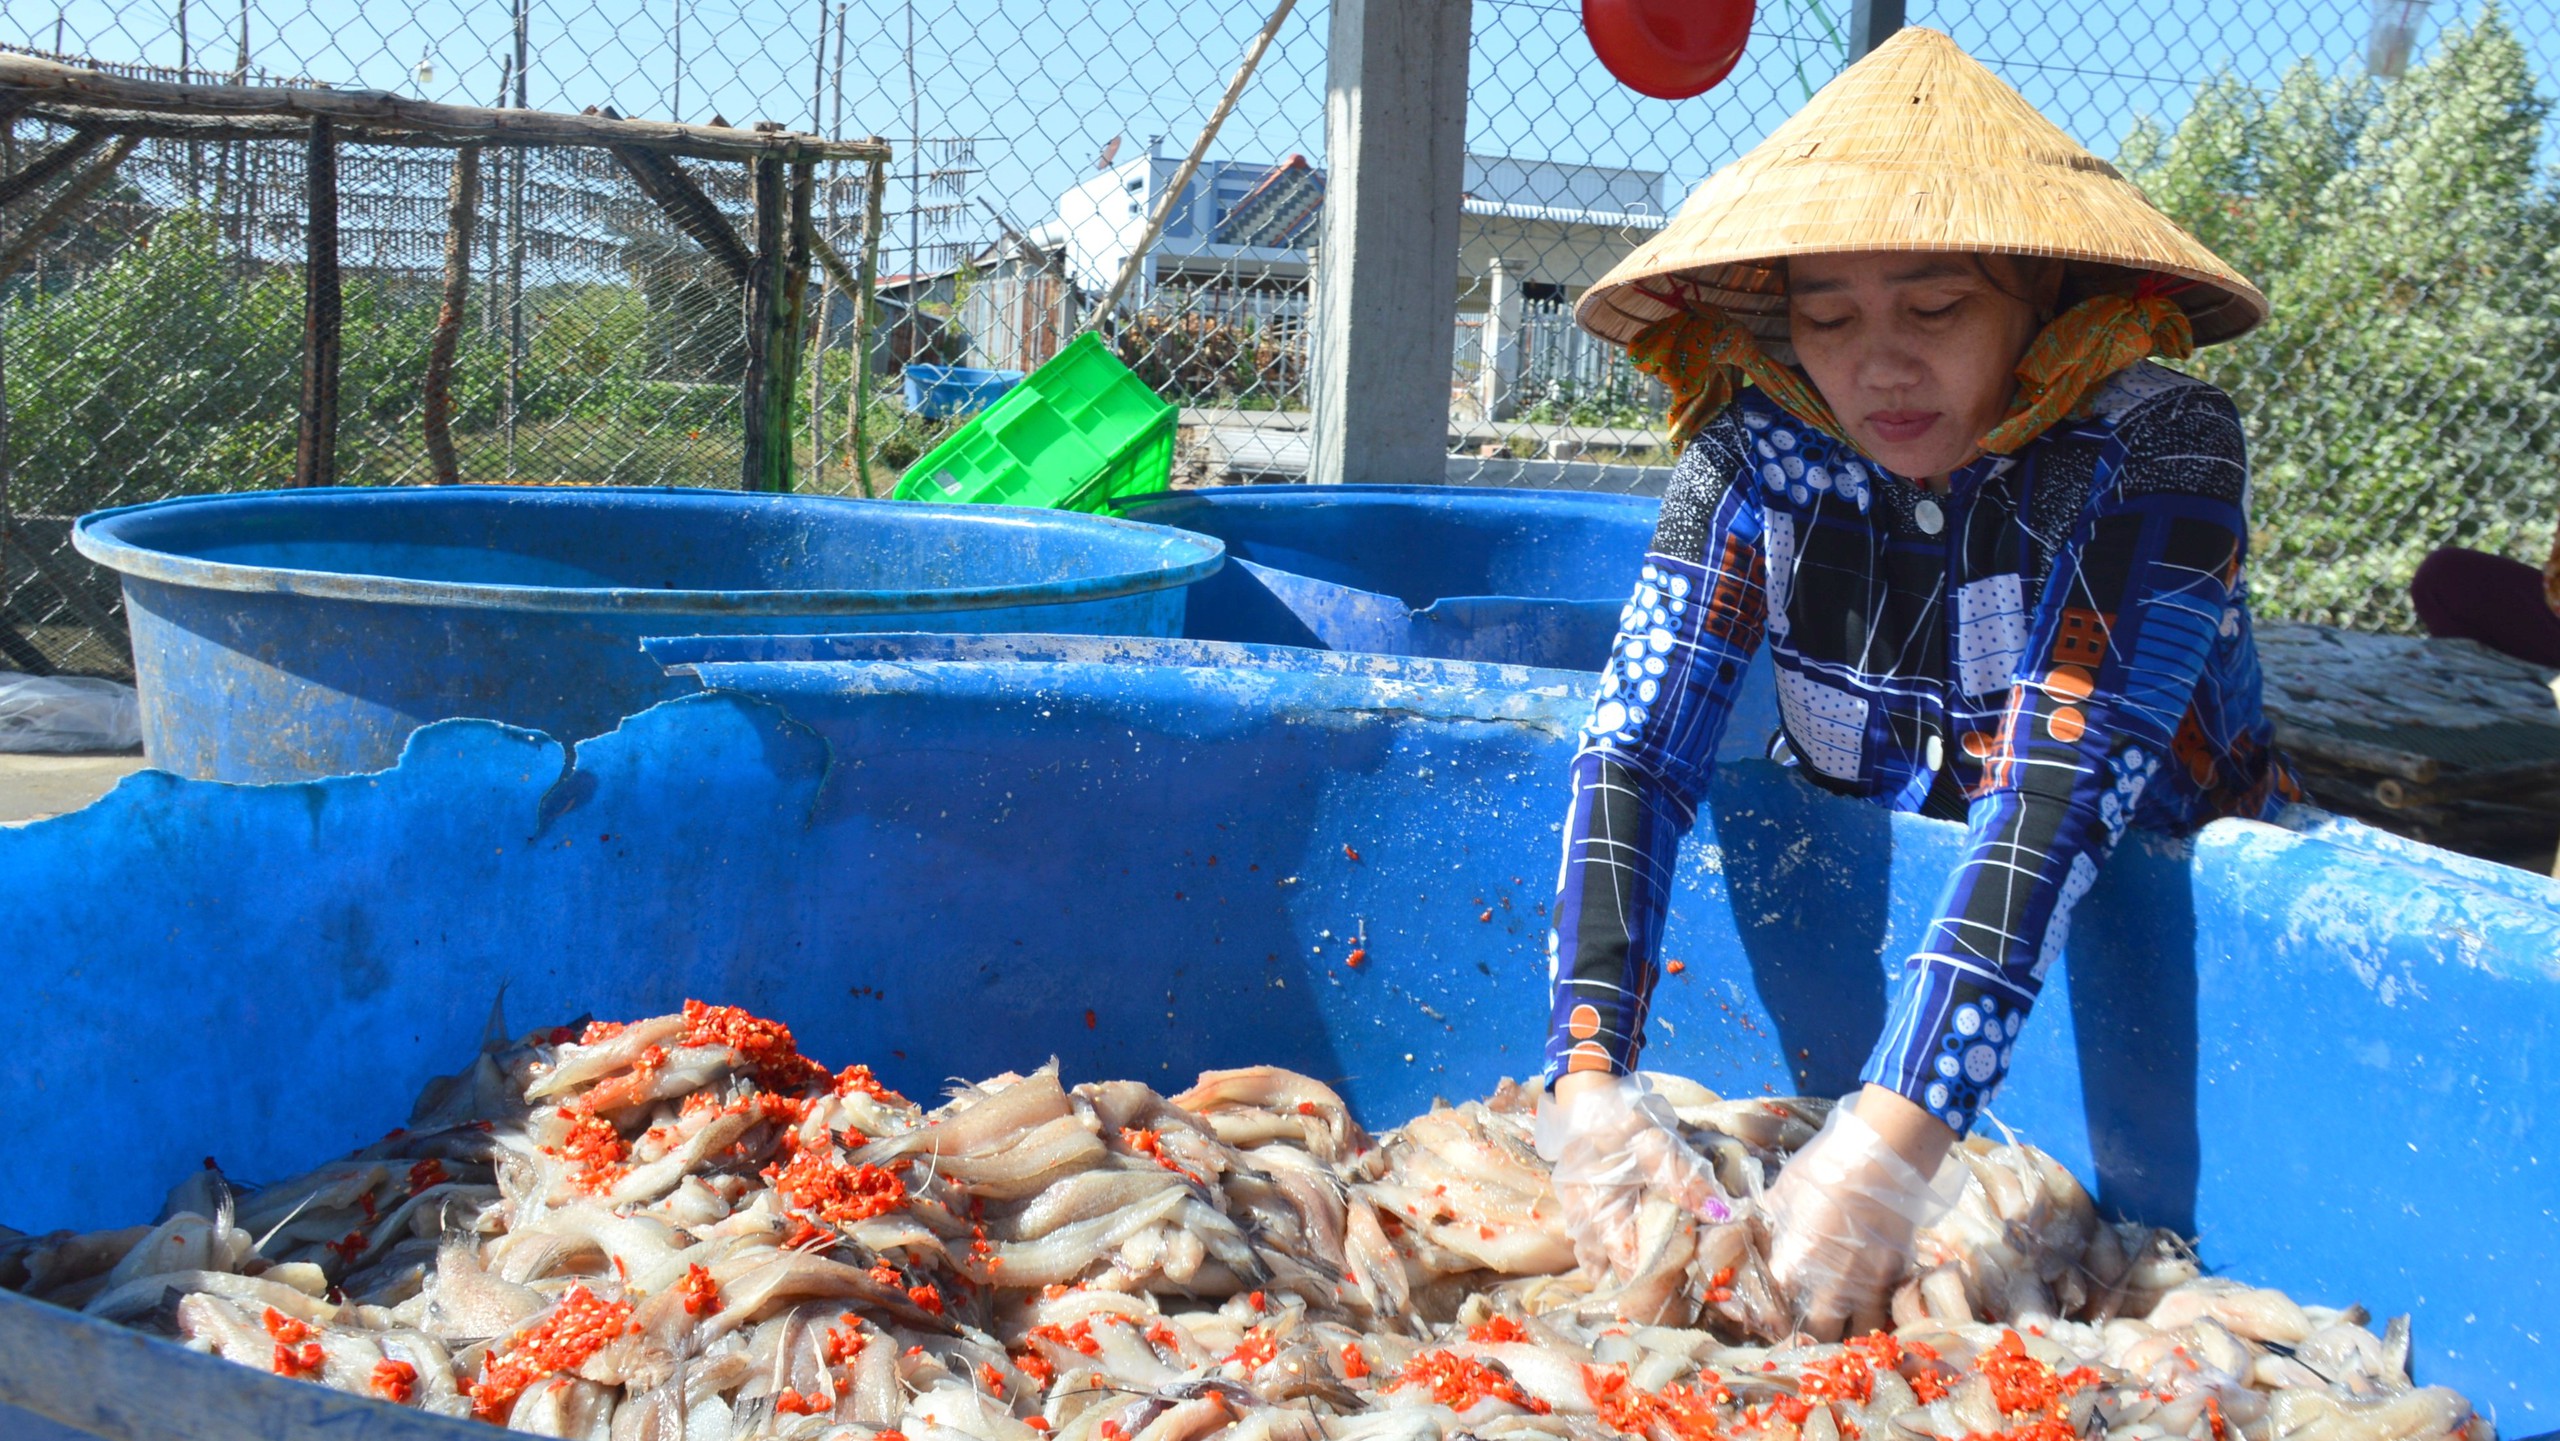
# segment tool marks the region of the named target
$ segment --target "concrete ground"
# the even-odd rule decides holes
[[[16,825],[80,809],[106,793],[124,776],[144,767],[146,762],[141,754],[57,755],[0,753],[0,825]]]

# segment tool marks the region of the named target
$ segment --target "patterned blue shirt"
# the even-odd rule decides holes
[[[2072,910],[2129,824],[2184,831],[2220,815],[2264,816],[2300,794],[2269,744],[2244,586],[2246,465],[2237,411],[2215,387],[2147,362],[2112,378],[2086,409],[2009,457],[1984,457],[1954,473],[1947,495],[1931,495],[1746,389],[1685,448],[1576,758],[1549,958],[1552,998],[1546,1073],[1631,1070],[1641,1047],[1677,851],[1712,777],[1713,757],[1745,669],[1764,635],[1773,655],[1782,725],[1772,751],[1818,786],[1899,809],[1966,821],[1969,839],[1863,1074],[1965,1133],[2005,1077],[2011,1046],[2067,937]]]

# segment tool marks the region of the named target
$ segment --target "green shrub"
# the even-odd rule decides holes
[[[2436,52],[2393,85],[2323,75],[2306,59],[2269,95],[2223,79],[2207,85],[2173,134],[2145,123],[2127,139],[2121,163],[2150,196],[2269,294],[2275,318],[2244,339],[2202,352],[2188,368],[2231,391],[2249,427],[2253,464],[2253,586],[2262,614],[2370,627],[2408,628],[2407,579],[2432,547],[2453,543],[2540,561],[2560,515],[2560,195],[2537,163],[2547,111],[2521,45],[2493,4],[2470,25],[2448,28]]]

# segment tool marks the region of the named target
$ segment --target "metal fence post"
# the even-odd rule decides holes
[[[1316,483],[1376,482],[1433,483],[1444,477],[1450,382],[1451,317],[1455,306],[1471,16],[1470,0],[1335,0],[1331,18],[1326,137],[1326,193],[1315,301],[1312,478]]]
[[[1849,51],[1852,60],[1862,57],[1875,49],[1905,24],[1906,0],[1853,0],[1850,7],[1851,33]]]

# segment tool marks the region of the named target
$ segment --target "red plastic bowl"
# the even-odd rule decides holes
[[[1582,0],[1583,26],[1597,56],[1613,76],[1630,88],[1654,98],[1673,100],[1695,97],[1719,83],[1732,71],[1743,51],[1754,14],[1754,0]]]

